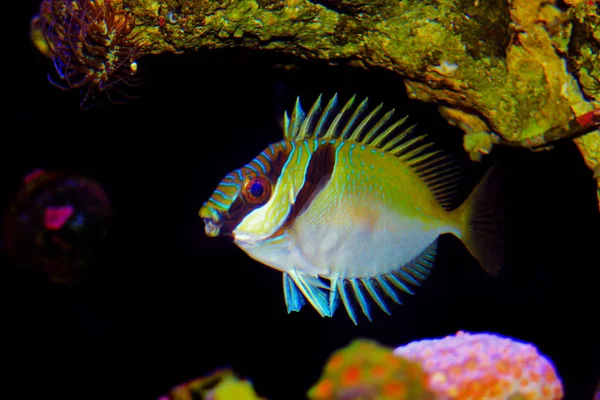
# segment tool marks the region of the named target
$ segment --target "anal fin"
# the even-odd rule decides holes
[[[400,267],[395,271],[388,274],[373,277],[353,278],[347,278],[339,277],[332,281],[330,299],[330,311],[332,315],[335,310],[334,303],[331,299],[336,299],[335,304],[337,304],[337,294],[339,294],[348,314],[354,323],[357,324],[356,311],[347,292],[352,291],[364,315],[371,321],[371,317],[366,297],[367,292],[373,300],[383,311],[389,315],[390,313],[380,294],[384,293],[396,303],[401,304],[397,292],[402,291],[411,294],[413,294],[407,283],[417,286],[421,284],[429,275],[434,262],[437,249],[437,238],[418,256],[406,265]],[[366,290],[366,294],[361,286],[362,285]],[[346,284],[348,280],[349,285]]]

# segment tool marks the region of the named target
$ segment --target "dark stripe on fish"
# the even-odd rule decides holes
[[[295,202],[284,226],[286,226],[293,222],[299,213],[308,207],[320,190],[328,183],[331,178],[335,164],[335,158],[336,146],[327,142],[326,144],[320,144],[311,156],[306,172],[305,181],[303,186],[296,197]]]

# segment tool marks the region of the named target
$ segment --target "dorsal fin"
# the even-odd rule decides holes
[[[291,120],[287,117],[287,112],[284,113],[284,138],[288,140],[296,140],[301,125],[305,118],[305,113],[302,108],[300,104],[300,98],[298,97],[295,104],[294,111],[293,109]]]
[[[310,139],[340,140],[359,144],[395,156],[416,172],[430,188],[441,205],[448,210],[455,208],[461,199],[460,183],[463,172],[459,163],[451,157],[443,154],[442,150],[431,149],[435,144],[428,139],[427,135],[413,136],[415,124],[403,130],[398,129],[407,120],[408,115],[396,121],[392,119],[395,109],[388,110],[382,117],[383,102],[367,114],[368,98],[364,99],[357,107],[352,110],[356,95],[352,96],[344,106],[336,114],[337,102],[337,92],[322,110],[321,106],[322,94],[320,94],[307,114],[303,111],[298,97],[290,120],[286,112],[284,116],[284,140],[299,141]]]

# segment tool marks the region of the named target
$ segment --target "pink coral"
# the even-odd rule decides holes
[[[511,339],[491,334],[471,334],[459,331],[456,335],[438,339],[417,341],[394,349],[394,355],[419,362],[429,375],[429,385],[441,398],[460,399],[474,399],[485,398],[489,400],[512,398],[544,400],[557,400],[563,397],[562,385],[550,361],[539,353],[534,346]]]

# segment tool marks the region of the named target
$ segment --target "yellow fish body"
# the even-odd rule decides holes
[[[270,145],[247,165],[226,175],[200,212],[208,236],[231,235],[238,246],[254,259],[283,272],[284,293],[288,311],[297,311],[308,301],[323,316],[333,315],[340,297],[352,321],[357,322],[352,293],[364,314],[371,320],[367,293],[382,310],[390,314],[382,295],[386,295],[400,305],[397,289],[413,294],[407,283],[416,286],[427,278],[433,265],[439,234],[450,233],[460,238],[485,269],[493,275],[499,270],[503,256],[503,237],[501,203],[486,183],[498,179],[498,173],[489,172],[465,202],[455,208],[459,173],[439,151],[431,151],[425,136],[411,137],[412,127],[398,133],[398,128],[406,118],[392,123],[393,110],[380,117],[381,104],[367,115],[367,99],[353,109],[354,96],[337,113],[337,94],[321,109],[321,95],[308,113],[303,112],[298,98],[291,119],[284,115],[284,140]]]

